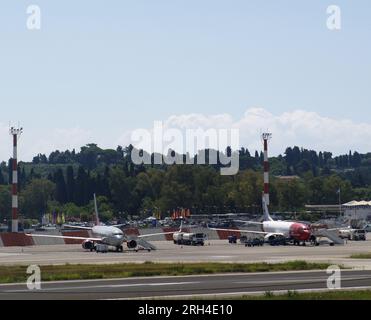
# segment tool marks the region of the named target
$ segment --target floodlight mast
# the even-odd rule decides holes
[[[266,204],[268,207],[270,203],[269,190],[269,168],[268,149],[268,143],[271,138],[272,138],[272,134],[270,133],[262,133],[262,138],[264,146],[264,189],[263,196]]]
[[[16,128],[11,126],[10,130],[10,134],[13,138],[13,147],[12,170],[12,222],[11,231],[14,232],[18,232],[18,169],[17,150],[18,138],[23,132],[23,128],[21,127]]]

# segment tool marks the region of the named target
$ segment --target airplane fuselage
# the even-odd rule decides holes
[[[306,241],[310,239],[311,235],[311,231],[309,226],[303,223],[296,222],[280,221],[264,221],[262,225],[263,231],[269,233],[282,233],[285,238],[292,239],[299,241]]]
[[[111,246],[119,247],[120,246],[126,241],[126,238],[122,230],[116,227],[110,226],[94,226],[91,230],[94,236],[102,238],[102,243]]]

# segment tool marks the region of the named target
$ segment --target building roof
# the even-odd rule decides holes
[[[351,208],[358,207],[371,207],[371,201],[353,201],[343,204],[343,207]]]

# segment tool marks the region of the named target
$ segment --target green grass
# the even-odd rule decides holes
[[[87,264],[75,264],[55,265],[41,266],[41,275],[42,281],[74,280],[91,279],[126,278],[131,277],[160,276],[169,276],[192,275],[222,273],[286,271],[305,270],[325,270],[330,264],[322,263],[313,263],[302,261],[292,261],[289,262],[273,264],[263,263],[240,264],[224,263],[159,263],[145,262],[141,264],[130,263],[122,264],[91,265]],[[29,275],[26,274],[27,266],[0,266],[0,283],[6,283],[25,282]]]
[[[306,293],[299,293],[295,291],[289,291],[284,294],[275,294],[271,292],[267,292],[261,296],[248,296],[248,295],[237,298],[232,298],[239,300],[371,300],[371,290],[345,291],[339,291],[314,292]]]
[[[360,253],[358,254],[354,254],[350,256],[350,258],[357,259],[371,259],[371,253]]]

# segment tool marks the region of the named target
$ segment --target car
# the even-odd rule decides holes
[[[253,238],[255,239],[250,239],[245,242],[245,247],[249,247],[262,246],[264,245],[264,240],[259,238]]]
[[[237,236],[235,235],[232,235],[228,236],[228,241],[229,243],[236,244],[237,242]]]

